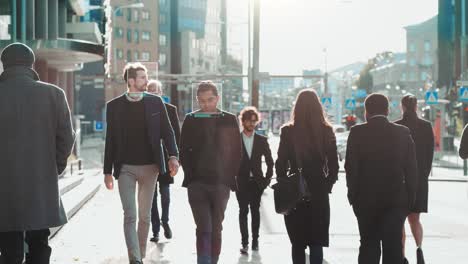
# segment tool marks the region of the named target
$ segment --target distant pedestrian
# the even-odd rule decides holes
[[[293,211],[284,217],[286,227],[292,247],[292,258],[293,264],[306,264],[305,251],[309,246],[309,264],[323,264],[323,247],[329,247],[330,206],[329,194],[338,178],[339,166],[335,134],[331,125],[327,120],[321,103],[315,91],[311,89],[305,89],[298,94],[290,122],[281,128],[281,133],[276,166],[276,174],[279,179],[287,176],[288,172],[297,172],[302,168],[302,174],[305,178],[306,188],[309,195],[301,201]]]
[[[182,126],[180,147],[181,153],[181,161],[184,172],[183,186],[188,188],[188,198],[196,226],[197,264],[218,264],[222,241],[222,223],[224,219],[224,214],[230,195],[230,190],[237,191],[236,178],[238,174],[241,157],[241,141],[237,119],[233,114],[220,110],[217,106],[220,99],[216,85],[210,81],[200,82],[196,91],[197,101],[201,109],[192,113],[187,114]]]
[[[170,184],[174,184],[174,180],[168,171],[165,173],[161,173],[158,178],[157,181],[154,194],[151,212],[151,217],[153,237],[149,240],[153,242],[159,242],[159,234],[161,223],[164,231],[164,236],[168,239],[172,239],[172,231],[169,225],[169,216],[170,194]],[[173,128],[177,144],[179,145],[180,135],[180,126],[177,111],[177,107],[168,103],[164,103],[168,114],[169,120]],[[162,97],[162,85],[160,81],[156,80],[150,80],[147,87],[148,92]],[[159,183],[159,192],[161,196],[161,209],[162,213],[160,218],[157,199],[158,195],[158,181]],[[166,165],[168,167],[169,156],[166,147],[163,146]]]
[[[150,223],[152,202],[157,178],[159,173],[165,173],[165,159],[161,144],[162,140],[170,157],[168,162],[170,175],[174,176],[178,170],[178,153],[175,136],[162,100],[159,96],[146,93],[147,79],[147,72],[145,67],[138,63],[129,63],[125,68],[123,77],[127,85],[127,92],[107,103],[106,116],[107,125],[104,164],[104,181],[107,189],[112,190],[114,185],[113,175],[118,181],[119,192],[124,214],[124,232],[130,264],[141,264],[146,254],[146,247]],[[137,201],[135,201],[137,183],[138,187]],[[137,217],[138,215],[138,228],[136,231]]]
[[[423,229],[420,219],[420,213],[428,213],[428,178],[431,173],[434,150],[434,136],[431,124],[427,121],[419,118],[417,114],[417,98],[413,95],[407,95],[402,98],[401,103],[403,114],[403,118],[394,123],[408,127],[410,130],[412,138],[415,144],[418,174],[418,184],[414,206],[410,210],[410,214],[408,215],[408,219],[417,248],[417,264],[423,264],[425,263],[422,249]],[[403,255],[405,255],[404,249],[406,236],[404,226],[403,228]],[[404,264],[409,263],[405,257]]]
[[[261,198],[265,188],[269,185],[273,172],[274,163],[267,137],[255,133],[255,128],[260,120],[260,114],[255,107],[245,107],[240,114],[240,119],[243,129],[241,133],[242,143],[242,158],[239,171],[238,180],[238,190],[236,194],[239,206],[239,222],[242,240],[241,243],[241,253],[245,254],[248,253],[249,238],[248,225],[248,215],[250,206],[251,218],[252,246],[252,250],[257,251],[259,248],[260,209]],[[262,169],[262,157],[264,157],[267,167],[265,175]]]
[[[383,252],[383,264],[397,264],[403,262],[402,245],[402,229],[409,210],[413,207],[416,196],[418,175],[415,148],[411,135],[410,130],[406,127],[389,122],[387,118],[389,112],[387,96],[375,93],[368,96],[365,101],[365,114],[367,122],[351,128],[348,140],[345,164],[349,201],[352,206],[358,222],[360,235],[359,264],[379,264],[382,250]]]
[[[50,262],[51,249],[48,244],[49,228],[61,226],[68,222],[59,193],[58,178],[67,167],[67,160],[73,148],[74,138],[69,107],[63,90],[55,85],[39,81],[39,76],[33,69],[35,57],[33,51],[26,45],[19,43],[13,43],[4,48],[1,55],[4,71],[0,76],[0,122],[1,126],[0,135],[0,252],[5,264],[22,264],[24,257],[24,241],[28,247],[26,258],[26,264],[42,264]]]
[[[468,125],[466,125],[463,131],[459,148],[459,156],[463,159],[467,159],[468,157]]]

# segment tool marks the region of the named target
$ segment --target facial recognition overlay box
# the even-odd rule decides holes
[[[223,84],[219,82],[212,82],[217,88],[218,96],[213,95],[211,91],[205,94],[200,94],[200,98],[197,94],[198,88],[201,81],[192,83],[192,115],[197,118],[214,118],[222,116],[222,112],[225,109],[222,109],[223,103],[222,104],[223,92]]]

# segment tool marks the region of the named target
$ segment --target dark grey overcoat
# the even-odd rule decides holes
[[[0,76],[0,232],[12,231],[35,230],[59,226],[67,223],[67,218],[59,195],[58,176],[65,168],[74,143],[74,136],[68,104],[63,90],[51,84],[40,82],[37,73],[31,69],[23,66],[13,66],[6,69]]]

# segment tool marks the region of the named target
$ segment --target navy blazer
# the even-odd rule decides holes
[[[174,132],[169,120],[166,108],[160,96],[144,93],[143,101],[145,106],[145,116],[146,126],[148,130],[149,141],[152,147],[155,164],[159,166],[161,173],[165,173],[166,169],[164,159],[163,149],[160,143],[162,139],[169,155],[174,156],[178,158],[178,151]],[[125,150],[125,131],[122,117],[122,113],[125,109],[125,104],[126,96],[124,94],[108,102],[106,107],[106,120],[107,124],[104,163],[104,174],[113,174],[116,179],[119,177]]]

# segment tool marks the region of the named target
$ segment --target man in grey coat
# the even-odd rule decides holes
[[[32,67],[34,60],[34,53],[29,47],[20,43],[13,43],[6,47],[2,52],[0,57],[4,70],[0,77],[0,187],[0,252],[4,262],[10,264],[23,263],[24,253],[24,241],[28,244],[27,264],[32,263],[36,264],[49,263],[51,249],[48,244],[49,228],[63,225],[68,221],[59,195],[58,176],[65,170],[74,142],[74,133],[72,128],[69,107],[63,90],[56,86],[39,81],[39,77]]]

